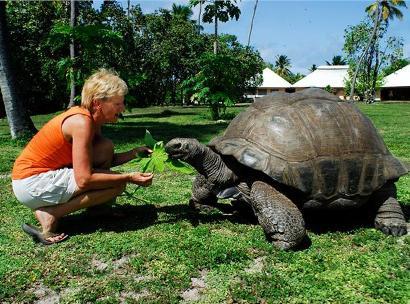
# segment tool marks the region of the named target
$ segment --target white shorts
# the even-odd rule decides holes
[[[23,179],[12,181],[13,191],[17,199],[26,206],[32,209],[48,206],[54,206],[58,204],[66,203],[78,189],[78,187],[75,181],[73,168],[63,168],[56,170],[42,173]]]

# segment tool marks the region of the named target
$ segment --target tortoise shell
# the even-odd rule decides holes
[[[405,166],[391,154],[370,120],[353,104],[342,101],[332,94],[320,89],[307,89],[296,93],[276,93],[265,97],[255,102],[245,111],[232,120],[223,135],[212,140],[209,145],[214,150],[223,155],[230,155],[243,165],[263,172],[278,182],[299,189],[315,199],[325,200],[338,196],[367,196],[382,186],[389,180],[394,180],[408,172]]]

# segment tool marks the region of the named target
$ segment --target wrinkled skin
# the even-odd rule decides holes
[[[249,198],[249,202],[266,234],[272,241],[275,246],[281,249],[289,249],[297,246],[306,235],[303,218],[298,208],[285,196],[278,191],[272,186],[261,181],[248,181],[249,189],[242,182],[240,189],[247,192],[244,196]],[[171,158],[177,158],[187,162],[194,166],[199,173],[195,179],[190,204],[194,206],[198,204],[214,205],[217,200],[216,193],[227,188],[239,185],[240,179],[223,161],[220,155],[214,152],[209,148],[201,144],[196,139],[173,139],[164,147]]]
[[[199,173],[195,179],[190,203],[192,207],[203,204],[210,205],[217,203],[217,194],[221,191],[234,186],[238,192],[242,193],[242,199],[250,204],[259,222],[267,236],[277,248],[286,250],[294,248],[299,245],[306,236],[305,225],[302,214],[296,204],[279,189],[273,181],[259,180],[257,176],[244,174],[234,166],[226,164],[221,156],[208,147],[191,138],[175,138],[165,145],[166,151],[171,158],[180,159],[192,165]],[[377,214],[375,220],[375,227],[387,234],[402,235],[407,232],[405,219],[399,204],[396,199],[395,187],[393,183],[388,183],[372,196],[372,200],[379,201]]]

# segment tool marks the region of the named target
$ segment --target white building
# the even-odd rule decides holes
[[[284,92],[286,89],[291,87],[291,84],[287,81],[275,73],[275,72],[268,68],[265,68],[262,75],[263,79],[263,83],[259,86],[257,88],[255,94],[248,94],[247,97],[250,98],[255,98],[264,96],[273,92],[280,91]]]
[[[384,78],[384,83],[381,89],[381,100],[410,100],[410,64],[401,69],[389,75]]]
[[[299,91],[305,88],[315,87],[318,88],[325,88],[330,86],[334,94],[344,100],[346,94],[344,90],[345,85],[345,81],[348,77],[348,65],[335,65],[331,66],[320,66],[314,71],[303,78],[291,86],[297,91]]]

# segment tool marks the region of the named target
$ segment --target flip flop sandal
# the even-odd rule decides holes
[[[52,232],[48,232],[44,233],[39,228],[29,224],[23,224],[22,226],[22,230],[30,236],[32,237],[35,242],[39,242],[43,244],[44,245],[50,245],[61,242],[67,239],[69,235],[65,235],[62,239],[55,241],[51,241],[47,240],[48,238],[55,237],[61,235]]]

